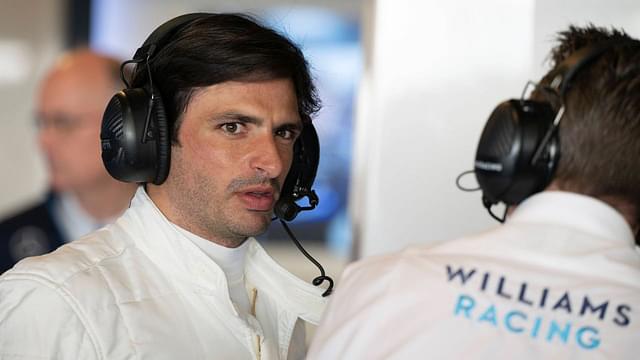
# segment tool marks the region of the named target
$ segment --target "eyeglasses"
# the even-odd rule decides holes
[[[39,131],[44,131],[49,129],[61,134],[70,134],[82,128],[84,128],[91,124],[90,116],[94,114],[83,114],[79,115],[63,114],[56,114],[52,116],[48,116],[38,115],[35,120],[35,124]]]

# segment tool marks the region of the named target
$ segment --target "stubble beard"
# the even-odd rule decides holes
[[[234,195],[233,184],[253,182],[258,180],[235,180],[226,189],[219,189],[209,177],[192,171],[190,176],[185,176],[186,172],[192,169],[185,169],[180,165],[176,164],[175,175],[171,182],[170,201],[174,204],[180,219],[178,224],[187,230],[199,236],[223,246],[233,248],[240,246],[249,237],[265,233],[270,223],[271,215],[267,213],[255,214],[248,214],[243,208],[236,211],[232,208]],[[256,216],[263,217],[262,221],[257,221]],[[205,203],[209,200],[213,203]]]

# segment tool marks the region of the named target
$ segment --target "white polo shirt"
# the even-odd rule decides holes
[[[311,346],[308,359],[593,359],[637,359],[640,346],[640,259],[630,227],[616,210],[596,199],[567,192],[544,192],[526,199],[504,225],[485,233],[435,245],[412,247],[398,254],[367,259],[350,266],[345,272]]]

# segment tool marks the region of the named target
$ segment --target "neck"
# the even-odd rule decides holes
[[[624,218],[637,238],[640,231],[640,227],[638,210],[634,203],[620,196],[592,196],[593,197],[608,204],[620,213]],[[554,180],[545,190],[556,190],[573,192],[581,194],[582,192],[578,191],[574,191],[568,186],[563,186]],[[589,194],[583,194],[589,196]]]
[[[601,197],[600,200],[607,203],[621,213],[627,222],[630,226],[633,232],[637,237],[640,230],[640,225],[638,222],[638,216],[637,209],[631,202],[621,199],[617,197]]]
[[[113,179],[109,179],[97,186],[83,189],[74,189],[71,192],[76,198],[83,210],[97,220],[108,220],[121,214],[128,206],[138,184],[124,183]]]
[[[194,220],[197,218],[184,210],[185,206],[180,206],[181,200],[170,196],[167,190],[167,183],[159,186],[148,183],[145,186],[146,192],[155,205],[169,221],[195,235],[219,245],[229,248],[235,248],[242,245],[247,239],[247,236],[242,236],[226,231],[222,233],[218,232],[214,233],[205,225]]]

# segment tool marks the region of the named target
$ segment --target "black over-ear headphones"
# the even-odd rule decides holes
[[[125,61],[121,67],[121,76],[126,87],[112,97],[104,113],[101,131],[102,157],[104,165],[111,176],[121,181],[160,184],[164,182],[169,174],[171,143],[171,121],[167,118],[160,92],[154,87],[150,66],[154,54],[168,43],[175,34],[191,22],[213,15],[206,13],[193,13],[179,16],[166,22],[152,32],[135,54],[132,60]],[[303,130],[294,146],[294,158],[290,170],[282,187],[280,197],[273,210],[277,217],[287,221],[293,220],[300,211],[314,209],[319,200],[312,187],[319,163],[319,143],[316,131],[310,120],[306,117],[303,121]],[[145,66],[148,72],[148,82],[145,87],[131,88],[125,79],[124,66],[131,63]],[[308,196],[309,206],[299,206],[296,201]]]
[[[565,110],[565,96],[578,72],[603,53],[620,42],[606,42],[586,47],[575,52],[566,59],[548,76],[549,83],[536,86],[548,99],[539,101],[521,99],[511,99],[500,104],[494,109],[485,126],[480,139],[476,154],[474,169],[477,180],[483,192],[483,202],[487,209],[500,202],[510,205],[518,204],[529,196],[544,189],[551,181],[560,156],[560,145],[558,140],[557,129]]]

